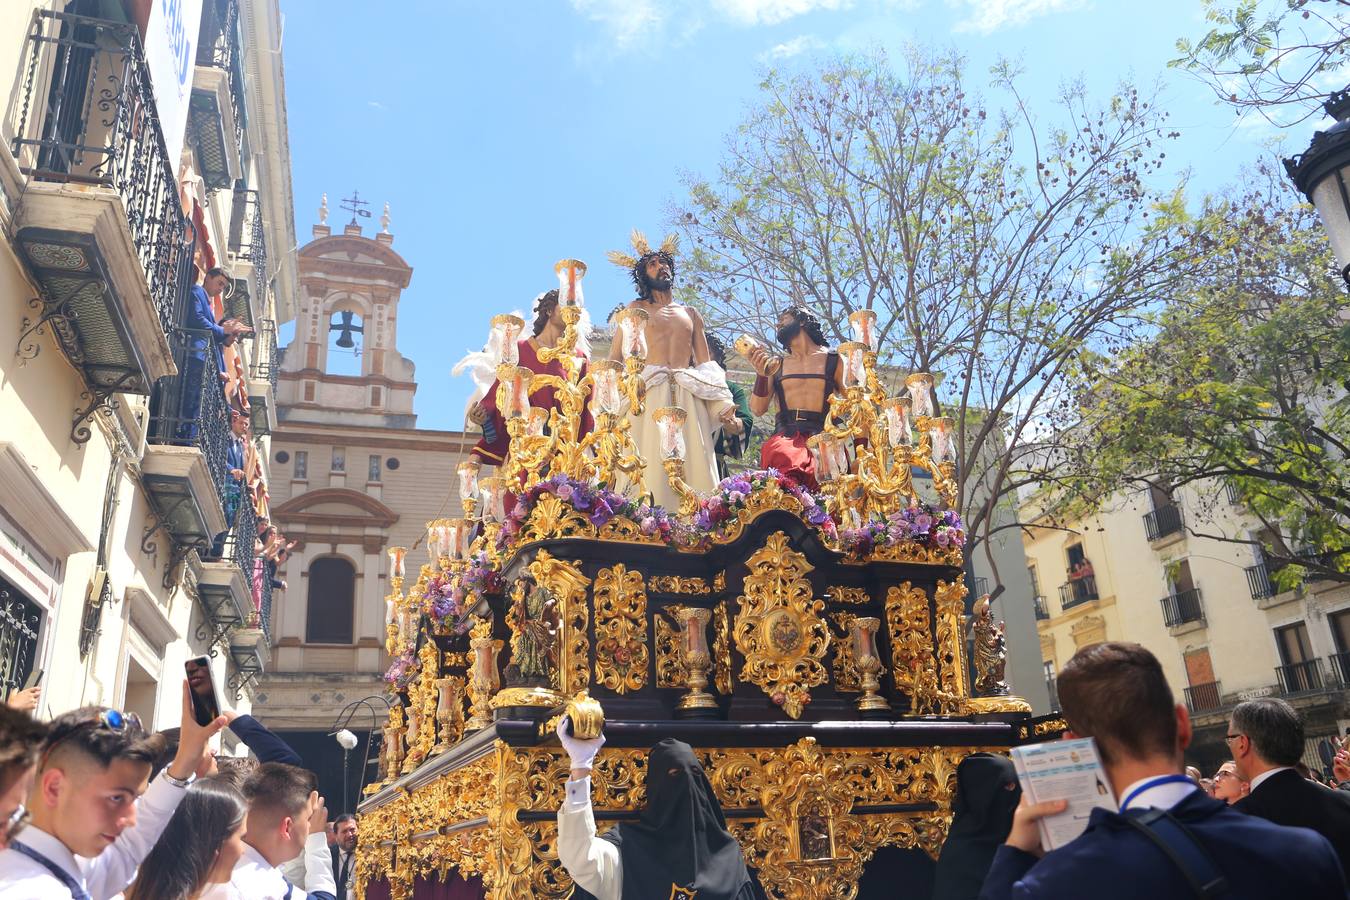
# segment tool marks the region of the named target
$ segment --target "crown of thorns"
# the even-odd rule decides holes
[[[639,255],[635,257],[621,251],[609,251],[606,255],[610,262],[621,268],[628,270],[638,290],[642,289],[642,268],[648,260],[654,256],[662,258],[670,268],[673,277],[675,269],[675,255],[678,251],[678,235],[672,233],[667,235],[658,248],[653,249],[644,234],[640,230],[633,228],[630,239],[633,249]]]

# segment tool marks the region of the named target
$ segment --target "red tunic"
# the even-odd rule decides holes
[[[483,426],[484,436],[470,452],[482,462],[496,466],[502,463],[509,449],[509,435],[504,418],[497,409],[497,393],[498,383],[495,379],[481,405],[488,414],[488,420]],[[538,373],[566,377],[562,361],[555,360],[546,364],[540,361],[533,337],[518,341],[519,365]],[[547,386],[532,393],[530,397],[531,405],[546,409],[556,408],[555,388]],[[588,406],[583,412],[579,437],[591,432],[594,423]],[[575,354],[582,360],[581,375],[585,375],[587,370],[586,357],[579,351]]]

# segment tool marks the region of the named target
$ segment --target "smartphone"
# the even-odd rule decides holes
[[[27,690],[36,687],[40,685],[46,670],[36,666],[30,673],[22,689]]]
[[[207,725],[220,715],[220,705],[209,663],[209,656],[200,656],[185,661],[185,671],[191,693],[194,719],[200,725]]]

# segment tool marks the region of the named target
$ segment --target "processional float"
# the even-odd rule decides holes
[[[841,344],[841,389],[830,401],[829,424],[810,442],[822,486],[817,495],[769,470],[732,475],[704,498],[684,485],[680,408],[644,409],[645,313],[626,309],[615,324],[623,360],[582,362],[575,354],[585,265],[569,258],[558,263],[564,334],[540,359],[562,363],[563,377],[519,367],[515,346],[525,323],[515,315],[494,317],[488,347],[498,365],[496,402],[510,430],[510,453],[490,478],[472,460],[457,467],[463,516],[427,523],[427,560],[408,587],[406,549],[392,548],[387,620],[391,706],[384,732],[380,782],[368,786],[361,808],[358,890],[387,885],[392,898],[416,898],[432,880],[479,879],[488,898],[566,898],[574,887],[557,859],[555,820],[569,767],[553,731],[565,708],[590,721],[603,709],[606,742],[593,773],[593,805],[600,830],[643,806],[647,750],[661,738],[676,737],[693,745],[758,878],[771,897],[851,899],[875,851],[891,845],[937,855],[949,825],[956,767],[969,752],[998,751],[1061,729],[1060,721],[1036,719],[1002,682],[1002,637],[985,604],[975,609],[974,672],[968,657],[966,601],[951,419],[936,415],[931,374],[912,373],[893,397],[877,373],[876,314],[865,310],[849,317],[855,340]],[[682,501],[674,512],[610,491],[620,473],[633,482],[651,464],[661,465]],[[628,415],[646,412],[663,424],[663,460],[643,460],[628,436]],[[553,409],[531,408],[531,393],[553,387]],[[581,435],[582,410],[589,406],[596,427]]]

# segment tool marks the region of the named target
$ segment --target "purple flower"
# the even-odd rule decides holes
[[[642,533],[650,535],[656,531],[658,527],[657,519],[653,516],[648,515],[640,520],[640,528]]]

